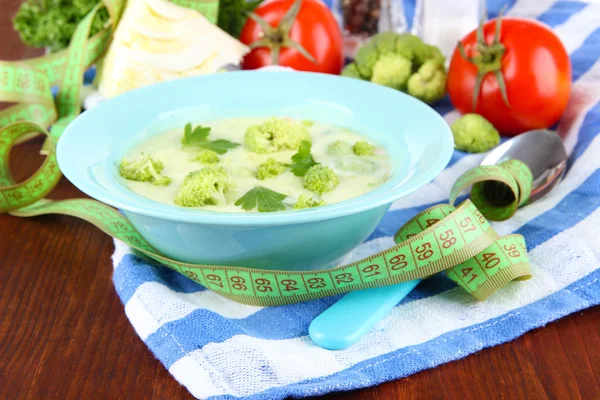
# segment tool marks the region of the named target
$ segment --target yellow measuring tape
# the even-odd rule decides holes
[[[80,111],[79,94],[83,72],[102,52],[110,39],[110,32],[102,32],[88,40],[90,26],[98,5],[77,27],[68,50],[52,56],[16,63],[0,63],[0,100],[21,103],[0,113],[0,183],[0,210],[22,218],[46,214],[66,214],[84,219],[138,251],[229,299],[242,303],[263,306],[289,304],[362,289],[388,285],[426,277],[443,272],[477,299],[483,300],[510,281],[528,279],[530,271],[524,239],[519,235],[498,236],[486,219],[503,220],[512,216],[518,207],[526,204],[531,191],[532,177],[529,168],[520,161],[511,160],[496,166],[483,166],[472,169],[459,178],[451,190],[450,204],[434,206],[420,213],[401,227],[395,237],[394,247],[353,263],[327,270],[315,271],[278,271],[239,267],[187,264],[165,257],[147,243],[128,220],[115,209],[95,200],[83,199],[52,201],[44,198],[57,184],[61,175],[56,159],[56,144],[66,125],[76,117]],[[45,161],[33,176],[16,185],[11,176],[8,163],[10,150],[16,143],[38,134],[47,134]],[[471,198],[457,207],[453,206],[458,193],[472,185]],[[122,5],[116,0],[104,1],[114,22]],[[49,89],[57,81],[60,85],[55,107]],[[54,122],[49,133],[44,127]]]

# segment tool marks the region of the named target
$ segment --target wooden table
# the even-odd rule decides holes
[[[190,399],[188,392],[173,379],[137,336],[128,321],[111,281],[113,244],[110,238],[84,221],[64,216],[47,216],[30,219],[21,219],[0,214],[0,399]],[[526,334],[513,342],[482,351],[468,357],[379,387],[324,397],[343,399],[600,399],[600,354],[600,306],[567,317]],[[0,60],[30,57],[38,53],[22,46],[10,27],[9,18],[16,8],[17,0],[0,0]],[[12,154],[14,177],[23,180],[40,164],[42,158],[36,155],[41,142],[36,140],[17,147]],[[50,196],[56,199],[84,196],[64,178]]]

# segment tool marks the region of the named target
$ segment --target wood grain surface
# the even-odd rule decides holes
[[[111,281],[112,270],[111,257],[113,246],[110,238],[84,221],[64,216],[47,216],[30,219],[19,219],[2,213],[0,217],[0,399],[191,399],[189,393],[173,379],[137,336],[128,321]],[[528,333],[514,341],[403,379],[360,391],[327,395],[326,399],[600,399],[600,306],[572,315]],[[40,53],[22,45],[12,30],[10,20],[19,0],[0,0],[0,60],[28,58]],[[11,155],[14,177],[23,179],[33,172],[42,160],[37,154],[41,141],[35,140],[16,147]],[[84,196],[64,178],[50,196],[56,199]]]

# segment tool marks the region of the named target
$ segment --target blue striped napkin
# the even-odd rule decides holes
[[[557,129],[563,135],[570,156],[569,171],[564,181],[544,199],[522,209],[510,220],[494,225],[499,234],[519,233],[525,236],[533,267],[533,277],[530,281],[511,284],[484,302],[478,302],[441,275],[422,283],[364,338],[352,348],[334,352],[314,346],[306,335],[310,321],[340,297],[334,297],[286,306],[265,308],[242,305],[224,299],[176,273],[138,258],[121,242],[115,241],[114,282],[128,317],[140,337],[174,377],[198,398],[233,399],[282,399],[287,396],[304,397],[370,386],[409,375],[468,355],[485,348],[509,341],[528,331],[573,312],[600,303],[600,145],[600,5],[575,1],[515,0],[509,2],[508,14],[534,17],[550,25],[563,41],[572,58],[574,83],[571,102]],[[417,192],[396,202],[371,237],[352,253],[353,259],[390,247],[395,230],[416,213],[434,204],[446,201],[451,185],[462,172],[477,165],[484,156],[455,152],[451,164],[431,183]],[[448,101],[436,107],[449,121],[457,116]],[[503,2],[493,0],[489,5],[491,15],[497,13]]]

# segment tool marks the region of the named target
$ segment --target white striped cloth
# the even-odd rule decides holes
[[[140,260],[127,247],[116,240],[114,282],[128,317],[139,336],[176,379],[198,398],[233,399],[281,399],[288,396],[304,397],[371,386],[466,356],[481,349],[511,340],[528,331],[573,312],[600,303],[600,129],[600,4],[575,1],[532,0],[508,1],[495,0],[487,2],[492,16],[505,4],[509,5],[509,14],[534,17],[550,25],[566,45],[572,59],[574,85],[570,104],[557,129],[564,135],[570,158],[569,169],[564,181],[544,199],[520,210],[508,221],[494,225],[499,234],[519,233],[525,236],[533,267],[533,277],[530,281],[510,284],[484,302],[477,302],[443,276],[437,276],[422,283],[365,337],[349,349],[333,352],[315,346],[306,335],[310,321],[340,297],[334,297],[287,306],[263,308],[243,305],[224,299],[169,269]],[[433,204],[447,200],[450,186],[462,172],[478,164],[483,156],[455,152],[450,165],[430,184],[411,195],[396,202],[371,237],[354,251],[353,258],[367,255],[390,246],[394,231],[417,212]],[[436,108],[449,120],[456,117],[450,104],[444,101]],[[405,1],[408,15],[415,4]]]

